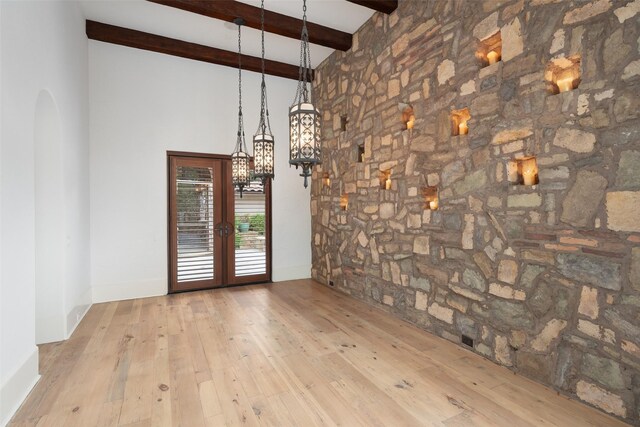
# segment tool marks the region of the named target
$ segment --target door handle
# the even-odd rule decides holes
[[[235,230],[233,225],[229,223],[218,223],[214,228],[214,229],[218,234],[221,237],[228,237],[233,234]]]
[[[225,237],[228,237],[235,232],[234,227],[232,224],[228,223],[226,223],[225,226]]]

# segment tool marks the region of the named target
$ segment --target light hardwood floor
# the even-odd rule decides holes
[[[11,426],[202,426],[245,425],[302,426],[322,425],[367,426],[588,426],[625,425],[618,421],[513,373],[449,342],[433,336],[372,307],[307,280],[198,292],[94,305],[68,341],[42,347],[42,378],[12,421]]]

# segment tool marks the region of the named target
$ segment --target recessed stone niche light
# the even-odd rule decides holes
[[[457,110],[452,110],[451,115],[452,135],[455,136],[468,134],[468,130],[469,131],[467,122],[471,117],[468,108]]]
[[[439,199],[438,190],[437,186],[428,186],[423,188],[423,194],[425,201],[425,209],[433,210],[438,210],[439,206]]]
[[[510,160],[507,168],[508,174],[508,182],[515,185],[536,185],[539,183],[538,174],[538,168],[536,158],[535,156],[527,156]]]
[[[547,66],[545,72],[545,80],[546,80],[549,93],[556,94],[573,90],[577,88],[581,81],[581,71],[580,67],[581,59],[579,55],[573,55],[575,56],[552,59]]]
[[[348,117],[346,115],[342,115],[340,118],[340,121],[341,131],[344,132],[347,130]]]
[[[392,181],[391,180],[391,171],[390,169],[388,170],[384,170],[380,172],[380,188],[386,190],[390,190],[391,188]]]
[[[400,108],[402,112],[402,115],[401,119],[405,130],[410,130],[414,128],[415,119],[413,107],[409,104],[400,103]]]
[[[480,62],[481,66],[484,67],[488,66],[500,61],[502,56],[502,45],[501,32],[499,31],[480,42],[476,56]]]
[[[357,147],[357,161],[358,163],[362,163],[364,162],[365,152],[365,148],[364,144],[359,144]]]
[[[340,198],[340,209],[344,211],[345,211],[348,209],[348,205],[349,195],[346,193],[344,193]]]
[[[331,183],[331,181],[330,176],[328,172],[324,172],[322,181],[323,183],[323,187],[330,187]]]

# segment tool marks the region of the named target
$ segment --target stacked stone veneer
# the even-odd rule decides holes
[[[334,53],[318,68],[314,92],[323,116],[324,163],[315,169],[312,189],[313,243],[313,278],[382,308],[458,344],[463,334],[474,339],[473,351],[632,423],[640,421],[640,0],[560,1],[556,0],[418,1],[402,0],[393,15],[376,14],[355,35],[351,51]],[[581,83],[576,90],[555,95],[548,93],[544,73],[551,58],[580,55]],[[540,184],[534,187],[509,185],[507,178],[508,159],[527,154],[537,155]],[[502,31],[502,61],[483,69],[475,56],[479,40]],[[451,136],[450,111],[469,107],[469,135]],[[422,189],[428,185],[439,186],[440,210],[425,210]],[[406,103],[412,105],[416,120],[412,130],[405,130],[401,118]],[[391,170],[391,190],[381,189],[380,171]],[[340,196],[349,195],[348,211],[340,210]],[[364,163],[356,162],[360,144],[365,146]],[[347,131],[341,131],[341,115],[348,117]],[[323,173],[330,173],[331,187],[324,186]]]

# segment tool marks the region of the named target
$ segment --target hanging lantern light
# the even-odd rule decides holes
[[[299,78],[298,85],[294,102],[289,111],[290,139],[290,165],[303,168],[300,176],[304,177],[304,187],[308,187],[308,178],[311,174],[311,168],[316,164],[321,164],[320,111],[313,105],[309,79],[311,67],[308,32],[306,22],[306,0],[303,0],[303,23],[301,39]]]
[[[239,189],[241,199],[244,187],[250,185],[250,157],[247,151],[243,124],[242,103],[242,93],[241,86],[242,82],[241,39],[241,27],[244,23],[243,18],[235,18],[234,23],[238,25],[238,48],[239,70],[239,85],[238,83],[239,97],[238,124],[237,139],[235,149],[231,156],[232,164],[232,184]]]
[[[264,32],[264,0],[262,0],[261,5],[262,54],[262,63],[261,102],[260,118],[257,131],[253,138],[254,168],[254,177],[262,180],[264,189],[267,180],[274,177],[274,138],[270,127],[265,76],[265,55]]]

